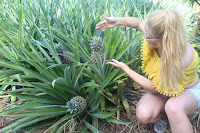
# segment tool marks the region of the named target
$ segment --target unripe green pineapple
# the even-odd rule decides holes
[[[62,63],[63,64],[72,64],[72,61],[69,60],[66,56],[70,56],[68,57],[74,58],[74,54],[70,52],[66,51],[63,50],[63,46],[61,44],[57,44],[56,46],[56,50],[58,54],[61,54],[59,56]],[[67,55],[65,56],[63,56],[63,55]]]
[[[61,55],[60,59],[61,59],[62,64],[72,64],[72,61],[70,60],[66,57]],[[66,51],[64,51],[63,54],[64,55],[68,56],[72,58],[74,58],[74,54],[70,52]]]
[[[84,111],[87,105],[86,101],[83,97],[79,96],[74,96],[76,97],[73,97],[70,101],[66,102],[66,107],[68,110],[67,111],[71,113],[79,113],[83,111],[83,109]]]
[[[97,37],[96,36],[92,37],[92,40],[90,42],[90,48],[92,49],[91,54],[91,58],[94,63],[96,63],[96,58],[95,53],[99,53],[101,57],[102,62],[104,58],[103,47],[103,42],[101,38],[102,37]]]

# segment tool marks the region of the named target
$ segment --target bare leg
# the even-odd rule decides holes
[[[197,103],[195,98],[192,93],[188,91],[183,91],[185,92],[181,95],[177,97],[173,97],[171,98],[166,102],[165,109],[167,115],[169,120],[171,129],[173,133],[193,133],[193,130],[192,125],[187,115],[193,114],[197,109]]]
[[[139,122],[143,124],[154,123],[158,121],[162,118],[166,101],[168,100],[168,98],[159,94],[146,93],[139,101],[137,105],[136,111],[136,115],[138,119]]]

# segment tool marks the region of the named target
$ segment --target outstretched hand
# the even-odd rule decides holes
[[[123,70],[124,69],[127,67],[128,67],[125,63],[117,61],[118,60],[112,59],[113,62],[107,62],[106,64],[112,65],[119,68]]]
[[[101,28],[103,32],[104,31],[108,29],[108,28],[112,28],[118,25],[119,25],[119,23],[117,19],[118,18],[112,17],[108,17],[104,16],[105,20],[97,24],[95,29],[100,30]]]

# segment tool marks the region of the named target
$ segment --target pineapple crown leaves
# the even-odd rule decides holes
[[[76,97],[73,97],[70,101],[66,102],[66,107],[68,110],[66,111],[72,113],[70,114],[75,113],[79,113],[86,109],[87,105],[86,101],[83,97],[79,96],[74,96]]]
[[[100,47],[101,49],[103,46],[103,41],[101,37],[93,36],[92,39],[91,38],[89,45],[90,43],[90,46],[92,49]]]
[[[77,112],[78,105],[77,104],[75,101],[76,100],[71,99],[70,101],[66,102],[67,113],[68,112],[70,112],[70,114]]]
[[[55,44],[55,48],[57,53],[62,54],[63,52],[63,46],[59,43],[57,44]]]
[[[72,64],[72,61],[70,60],[66,57],[64,56],[70,56],[68,57],[74,58],[74,53],[68,51],[64,51],[63,45],[59,43],[55,44],[54,46],[58,55],[59,56],[62,63],[63,64]]]

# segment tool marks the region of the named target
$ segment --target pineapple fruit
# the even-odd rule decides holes
[[[70,101],[66,102],[67,113],[68,112],[72,113],[70,114],[75,113],[79,113],[85,110],[85,109],[87,105],[86,101],[83,97],[79,96],[74,96],[76,97],[73,97]]]
[[[67,57],[63,56],[60,57],[62,64],[72,64],[72,60],[71,62]],[[64,50],[63,55],[71,56],[69,57],[74,58],[74,54],[70,52],[66,51],[65,52]]]
[[[102,62],[104,58],[103,47],[103,39],[102,41],[101,37],[93,36],[91,41],[90,42],[90,48],[92,49],[91,54],[90,56],[92,61],[95,63],[97,63],[96,60],[96,58],[95,53],[99,53],[101,57]]]
[[[70,56],[68,57],[74,58],[74,54],[70,52],[66,51],[63,50],[63,46],[61,44],[57,44],[56,47],[56,51],[59,55],[60,59],[63,65],[64,64],[72,64],[72,63],[66,56]],[[62,55],[67,55],[65,56],[64,56]]]

